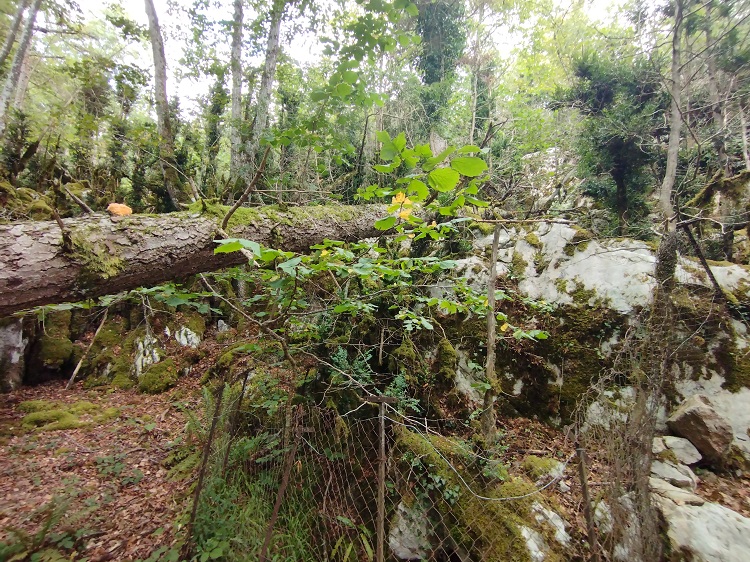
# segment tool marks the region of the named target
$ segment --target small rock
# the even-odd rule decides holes
[[[559,481],[558,486],[559,490],[564,493],[568,493],[569,492],[571,488],[569,484],[568,484],[564,481]]]
[[[702,456],[692,443],[688,440],[680,437],[670,436],[663,436],[663,442],[666,448],[673,452],[675,456],[682,464],[691,465],[699,462],[702,458]]]
[[[734,437],[732,428],[729,422],[715,411],[708,398],[702,395],[696,394],[685,400],[669,418],[667,422],[669,429],[676,434],[690,441],[705,458],[714,463],[721,464],[728,453]]]
[[[666,445],[665,445],[663,437],[655,437],[652,441],[652,454],[656,456],[663,452],[667,449]]]
[[[654,461],[651,467],[651,475],[661,479],[675,486],[682,488],[688,488],[695,490],[699,481],[690,468],[681,464],[676,465],[670,462]]]
[[[697,495],[689,491],[675,486],[660,478],[652,478],[649,478],[649,485],[652,493],[660,497],[668,499],[679,505],[701,505],[706,502]]]
[[[186,327],[180,327],[175,333],[175,339],[181,346],[186,347],[196,348],[200,344],[201,340],[200,336],[188,328]]]
[[[560,515],[553,511],[544,507],[543,505],[538,502],[533,502],[531,509],[535,514],[535,518],[539,524],[545,522],[551,526],[554,531],[555,540],[561,545],[566,547],[569,546],[571,539],[570,535],[565,531],[566,526],[565,522]]]
[[[219,319],[217,323],[217,331],[220,333],[228,331],[230,327],[227,323],[220,319]]]

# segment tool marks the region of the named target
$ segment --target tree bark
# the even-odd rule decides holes
[[[231,57],[232,88],[231,97],[230,168],[230,176],[234,182],[242,172],[243,165],[240,127],[242,120],[242,46],[243,24],[243,0],[234,0],[234,10]]]
[[[0,226],[0,318],[31,307],[60,302],[81,300],[157,284],[247,262],[241,252],[214,255],[220,220],[227,209],[222,207],[213,215],[183,212],[157,216],[132,216],[114,220],[105,215],[97,214],[62,221],[72,244],[72,250],[64,250],[61,230],[56,221],[28,221]],[[259,244],[302,253],[325,239],[352,241],[378,235],[373,222],[385,215],[385,207],[376,205],[358,206],[339,206],[296,207],[284,212],[260,208],[242,214],[245,218],[235,217],[229,228],[229,236],[253,240]]]
[[[21,23],[23,20],[23,15],[28,5],[29,0],[22,0],[18,6],[17,12],[2,48],[0,52],[0,67],[3,66],[10,53],[15,42],[16,35]]]
[[[182,201],[175,165],[174,148],[174,139],[171,126],[166,87],[166,62],[163,39],[153,0],[145,0],[145,6],[149,24],[149,32],[152,48],[154,65],[155,107],[156,105],[158,133],[161,138],[160,149],[160,162],[162,169],[166,188],[173,206],[178,210]]]
[[[18,47],[15,53],[11,67],[6,77],[3,89],[0,95],[0,136],[4,133],[7,122],[7,114],[11,101],[15,98],[15,94],[21,73],[22,68],[25,57],[33,36],[33,30],[35,19],[41,4],[41,0],[34,0],[27,17],[24,29],[21,36]]]
[[[681,62],[681,43],[683,16],[683,0],[675,0],[675,17],[672,41],[671,84],[670,128],[665,175],[659,193],[659,206],[663,217],[666,222],[667,231],[674,227],[670,224],[670,219],[673,213],[672,196],[676,177],[682,122],[682,117],[680,109],[682,85],[680,72]]]
[[[712,36],[711,21],[713,2],[707,2],[706,7],[705,36],[707,53],[706,57],[708,76],[707,85],[709,93],[709,98],[711,105],[711,119],[713,131],[713,142],[717,155],[719,163],[723,170],[726,176],[732,175],[729,168],[729,159],[727,154],[724,124],[724,110],[718,86],[718,78],[716,64],[716,59],[713,51],[715,47]]]
[[[275,79],[276,68],[280,47],[280,28],[287,0],[274,0],[270,16],[268,40],[264,65],[259,92],[257,98],[255,115],[248,150],[248,155],[252,166],[254,169],[258,154],[261,136],[265,130],[267,125],[272,86]]]

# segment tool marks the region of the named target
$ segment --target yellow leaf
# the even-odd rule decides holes
[[[510,327],[508,323],[504,323],[500,328],[500,329],[502,332],[506,332],[509,328]]]
[[[328,250],[322,250],[320,254],[321,257],[323,257],[327,255],[329,253]]]
[[[402,203],[405,206],[410,206],[412,205],[412,201],[407,197],[405,197]]]
[[[394,204],[399,204],[404,202],[406,198],[405,193],[403,192],[399,192],[393,197],[392,202]]]
[[[430,225],[430,227],[434,228],[435,227],[437,226],[436,220],[435,222],[434,219]]]
[[[398,214],[399,218],[406,220],[407,219],[408,219],[411,214],[411,209],[404,209]]]
[[[408,233],[408,238],[412,239],[416,236],[415,235],[414,233],[410,233],[409,235]]]

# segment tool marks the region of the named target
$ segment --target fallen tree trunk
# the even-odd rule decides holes
[[[179,279],[202,272],[212,271],[246,262],[246,258],[239,252],[214,255],[219,225],[227,209],[222,207],[206,207],[203,212],[184,212],[153,216],[135,215],[115,219],[99,214],[63,220],[66,242],[60,227],[55,221],[31,221],[0,225],[0,318],[35,306],[90,298]],[[249,239],[266,246],[302,253],[325,239],[354,241],[379,234],[372,224],[386,213],[382,206],[339,206],[292,207],[284,212],[275,207],[243,208],[233,215],[227,230],[230,237]]]

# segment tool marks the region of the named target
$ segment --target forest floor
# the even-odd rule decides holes
[[[146,559],[157,547],[174,543],[180,522],[184,520],[187,482],[170,478],[164,462],[177,441],[183,437],[186,419],[184,408],[196,408],[199,398],[197,377],[187,377],[168,393],[152,396],[130,391],[84,390],[79,384],[67,392],[61,380],[0,396],[0,541],[22,541],[30,549],[38,549],[41,541],[79,556],[71,559],[95,561]],[[53,405],[57,411],[81,412],[73,426],[58,430],[29,429],[21,424],[27,412],[18,407],[29,400],[38,405]]]
[[[28,552],[50,548],[67,556],[48,560],[124,561],[145,560],[160,548],[174,547],[183,537],[192,479],[177,480],[169,473],[167,460],[185,438],[186,412],[203,410],[198,374],[182,378],[174,389],[156,396],[103,388],[86,390],[79,384],[69,391],[64,389],[64,381],[55,381],[0,396],[0,543],[22,542]],[[566,462],[562,483],[556,483],[544,491],[567,522],[574,544],[571,550],[585,556],[586,525],[573,445],[562,432],[538,422],[522,418],[500,419],[507,466],[517,475],[530,455]],[[720,503],[750,517],[750,479],[704,472],[697,492],[710,501]],[[592,495],[596,497],[602,478],[595,454],[589,467]],[[35,428],[21,422],[30,410],[42,411]]]

